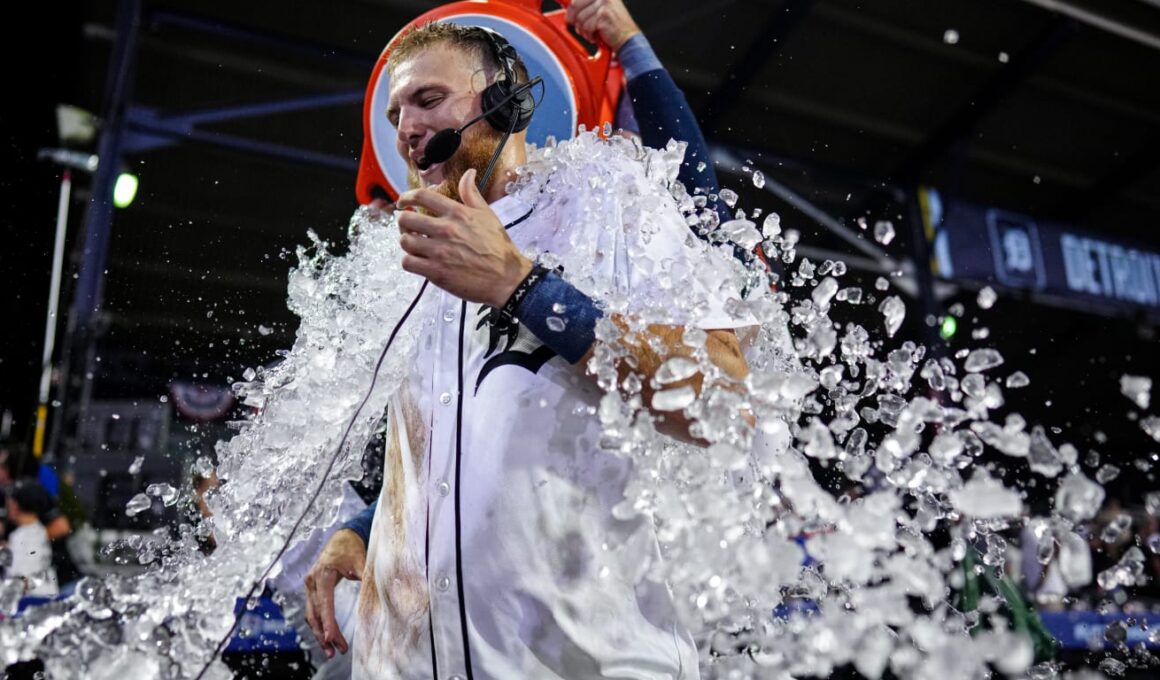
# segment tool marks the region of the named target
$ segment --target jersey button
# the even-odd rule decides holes
[[[443,320],[446,322],[450,322],[454,321],[456,315],[454,309],[448,309],[443,312]]]
[[[443,576],[438,577],[435,584],[437,589],[442,592],[446,592],[450,585],[450,580],[447,576],[443,575]]]
[[[452,399],[452,396],[450,392],[444,392],[439,396],[439,401],[444,405],[449,405]]]
[[[449,483],[444,480],[438,483],[437,488],[438,492],[440,496],[444,497],[448,496],[450,489]]]

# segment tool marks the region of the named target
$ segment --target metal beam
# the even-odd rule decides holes
[[[770,58],[778,52],[782,43],[809,13],[813,0],[786,0],[781,7],[774,9],[755,39],[716,88],[710,94],[698,118],[706,134],[713,134],[722,118],[741,97],[744,91],[753,81]]]
[[[162,10],[156,10],[147,15],[150,25],[165,25],[178,27],[236,40],[240,43],[249,46],[257,45],[349,65],[355,67],[368,70],[375,64],[375,57],[351,50],[335,46],[263,31],[254,28],[191,14]]]
[[[256,275],[252,272],[236,270],[223,271],[218,269],[208,269],[202,272],[158,262],[145,262],[121,257],[110,260],[110,269],[115,272],[120,271],[179,284],[190,283],[200,287],[210,286],[244,290],[250,293],[257,290],[287,296],[288,283],[286,274],[276,277],[266,274]]]
[[[1144,46],[1160,50],[1160,36],[1125,24],[1121,22],[1059,0],[1023,0],[1028,3],[1084,23],[1104,31],[1135,42]]]
[[[85,416],[91,392],[98,314],[103,299],[104,279],[113,219],[113,188],[119,169],[123,142],[125,109],[131,98],[136,63],[137,45],[140,35],[141,0],[128,0],[117,4],[117,36],[110,59],[102,109],[103,124],[98,144],[99,164],[92,183],[92,190],[86,214],[79,269],[69,316],[61,362],[62,383],[60,399],[64,406],[54,420],[48,451],[50,461],[58,452],[66,418],[74,423]]]
[[[223,133],[198,130],[179,119],[158,118],[152,110],[142,107],[131,107],[128,119],[130,130],[126,148],[134,152],[156,149],[180,142],[195,142],[226,149],[324,167],[347,173],[355,173],[358,169],[358,160],[270,142],[260,141]]]

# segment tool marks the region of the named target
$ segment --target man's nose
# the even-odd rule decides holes
[[[416,148],[422,139],[422,127],[416,116],[401,112],[397,128],[399,140],[409,148]]]

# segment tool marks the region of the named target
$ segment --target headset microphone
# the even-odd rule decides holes
[[[458,150],[462,140],[462,132],[472,125],[493,114],[514,99],[519,97],[536,85],[542,83],[542,77],[538,76],[533,79],[519,86],[485,111],[457,129],[447,128],[433,135],[427,144],[422,162],[416,166],[421,170],[425,170],[432,165],[446,161]]]

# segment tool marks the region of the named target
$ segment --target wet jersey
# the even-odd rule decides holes
[[[463,301],[431,285],[417,309],[419,350],[410,379],[391,399],[383,486],[371,533],[353,650],[355,679],[698,678],[697,653],[689,632],[677,621],[669,589],[649,575],[660,553],[650,519],[619,508],[631,470],[630,460],[601,447],[600,390],[520,324],[505,323],[492,307]],[[508,195],[491,206],[521,250],[563,267],[563,276],[589,295],[625,312],[648,306],[669,315],[668,323],[711,329],[737,328],[752,323],[730,316],[721,272],[704,263],[705,244],[693,237],[672,200],[657,199],[663,209],[640,212],[615,201],[580,202],[583,192],[561,190],[557,195]],[[643,171],[618,179],[621,190],[650,191]],[[699,300],[694,321],[672,301],[677,297]],[[572,178],[562,177],[560,186],[575,186]]]

